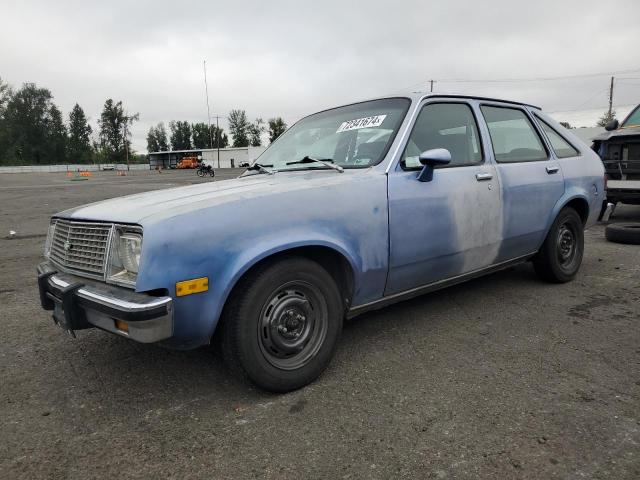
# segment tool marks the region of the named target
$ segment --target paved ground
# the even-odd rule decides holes
[[[0,478],[292,478],[391,478],[640,479],[640,295],[640,247],[606,243],[601,225],[587,232],[586,255],[581,273],[574,282],[559,286],[539,282],[527,264],[355,319],[346,325],[337,356],[328,370],[313,386],[279,397],[258,391],[230,376],[209,349],[178,353],[138,344],[98,331],[82,331],[74,341],[55,327],[38,305],[34,268],[40,257],[49,215],[64,208],[119,195],[200,181],[192,172],[138,172],[126,178],[103,172],[87,181],[71,182],[60,174],[0,175],[0,301],[3,331],[0,342]],[[621,208],[618,218],[640,220],[640,208]],[[4,238],[11,228],[19,233],[13,240]]]

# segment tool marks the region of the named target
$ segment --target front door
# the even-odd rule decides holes
[[[400,162],[389,172],[388,185],[390,241],[389,272],[385,294],[390,295],[484,268],[494,263],[500,247],[502,230],[502,214],[500,192],[495,167],[483,154],[477,123],[471,106],[463,101],[426,103],[418,116]],[[421,166],[418,160],[419,153],[434,148],[446,148],[451,154],[452,161],[449,165],[436,169],[431,182],[419,182],[417,178]]]

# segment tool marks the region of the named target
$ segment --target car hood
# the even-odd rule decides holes
[[[617,130],[605,132],[597,136],[592,140],[596,141],[605,141],[614,138],[636,137],[640,137],[640,127],[625,127]]]
[[[315,171],[279,172],[273,175],[258,174],[232,179],[152,191],[115,198],[69,209],[54,216],[80,220],[111,222],[142,225],[195,210],[214,207],[225,203],[236,202],[241,205],[243,200],[260,196],[272,196],[298,189],[319,188],[330,184],[343,183],[350,177],[364,171],[348,170],[341,174],[334,171],[316,170]]]

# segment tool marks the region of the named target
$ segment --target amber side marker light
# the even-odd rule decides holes
[[[115,327],[119,330],[123,332],[128,333],[129,329],[129,327],[127,323],[121,320],[115,320]]]
[[[199,278],[178,282],[176,284],[176,297],[184,296],[208,291],[209,282],[208,281],[208,277],[203,277]]]

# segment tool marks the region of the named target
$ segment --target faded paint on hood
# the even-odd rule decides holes
[[[341,174],[334,171],[318,170],[314,171],[280,172],[273,175],[261,174],[207,183],[152,191],[114,198],[77,207],[62,212],[54,216],[81,220],[100,221],[142,225],[196,210],[213,207],[230,202],[241,202],[247,199],[262,196],[272,196],[280,193],[310,188],[318,188],[344,182],[354,174],[363,173],[363,170],[348,170]]]

